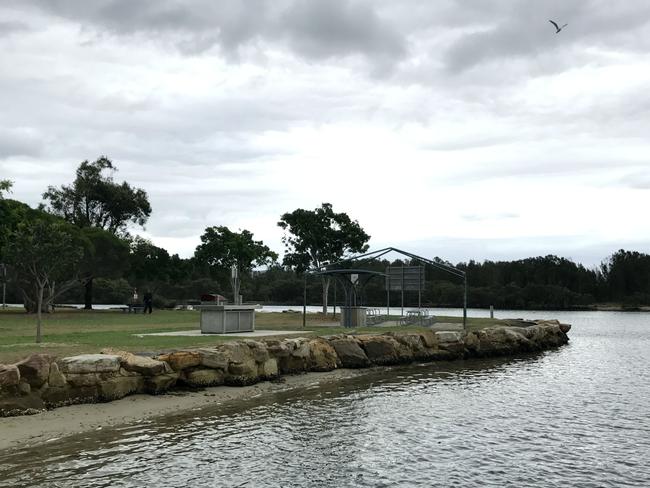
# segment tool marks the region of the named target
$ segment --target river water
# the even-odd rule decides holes
[[[540,316],[555,317],[572,325],[570,345],[534,356],[495,360],[474,360],[369,370],[367,374],[342,383],[327,383],[261,397],[225,407],[220,406],[58,440],[39,447],[0,452],[0,486],[7,487],[292,487],[433,487],[599,487],[650,486],[650,314],[603,312],[512,312],[512,316],[531,318]]]

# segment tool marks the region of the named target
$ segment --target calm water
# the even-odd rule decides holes
[[[413,366],[373,371],[344,385],[332,383],[260,398],[226,408],[219,407],[57,441],[36,449],[0,453],[0,486],[15,487],[193,487],[198,486],[343,487],[416,486],[501,487],[595,487],[650,486],[650,313],[556,312],[549,315],[574,325],[569,346],[536,356],[508,360],[472,361]],[[550,314],[515,312],[510,316],[537,317]]]

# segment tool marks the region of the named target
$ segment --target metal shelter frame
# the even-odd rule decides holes
[[[314,275],[328,275],[332,276],[340,282],[344,291],[345,296],[344,301],[346,307],[356,307],[358,304],[358,291],[363,289],[368,282],[373,278],[377,276],[388,276],[384,273],[362,269],[350,269],[347,268],[343,269],[328,270],[310,273]],[[344,327],[351,327],[350,316],[348,316]],[[357,275],[358,281],[354,281],[351,277]]]
[[[361,270],[351,270],[346,268],[335,270],[327,269],[335,266],[339,266],[343,264],[361,260],[370,260],[377,259],[391,252],[395,252],[413,260],[419,261],[463,279],[464,290],[463,299],[463,328],[467,330],[467,298],[468,290],[467,275],[465,271],[446,265],[394,247],[389,247],[357,255],[332,263],[327,264],[321,268],[305,272],[304,279],[303,308],[303,327],[306,327],[306,307],[307,275],[312,274],[316,275],[321,274],[334,274],[334,272],[353,274]],[[369,270],[363,270],[367,273]],[[380,275],[383,273],[376,273]]]

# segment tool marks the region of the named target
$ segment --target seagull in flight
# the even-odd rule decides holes
[[[560,27],[557,23],[552,20],[549,20],[550,23],[554,26],[556,30],[556,34],[557,34],[569,24],[566,24],[566,23]]]

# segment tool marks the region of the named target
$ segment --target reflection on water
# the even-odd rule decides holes
[[[556,486],[589,487],[612,486],[648,486],[650,443],[650,314],[576,313],[553,313],[573,325],[571,344],[555,351],[519,359],[439,363],[377,370],[342,384],[313,385],[299,392],[285,392],[233,405],[213,408],[56,441],[37,448],[0,454],[0,486],[104,487],[177,486],[343,486],[366,487],[389,486]]]

